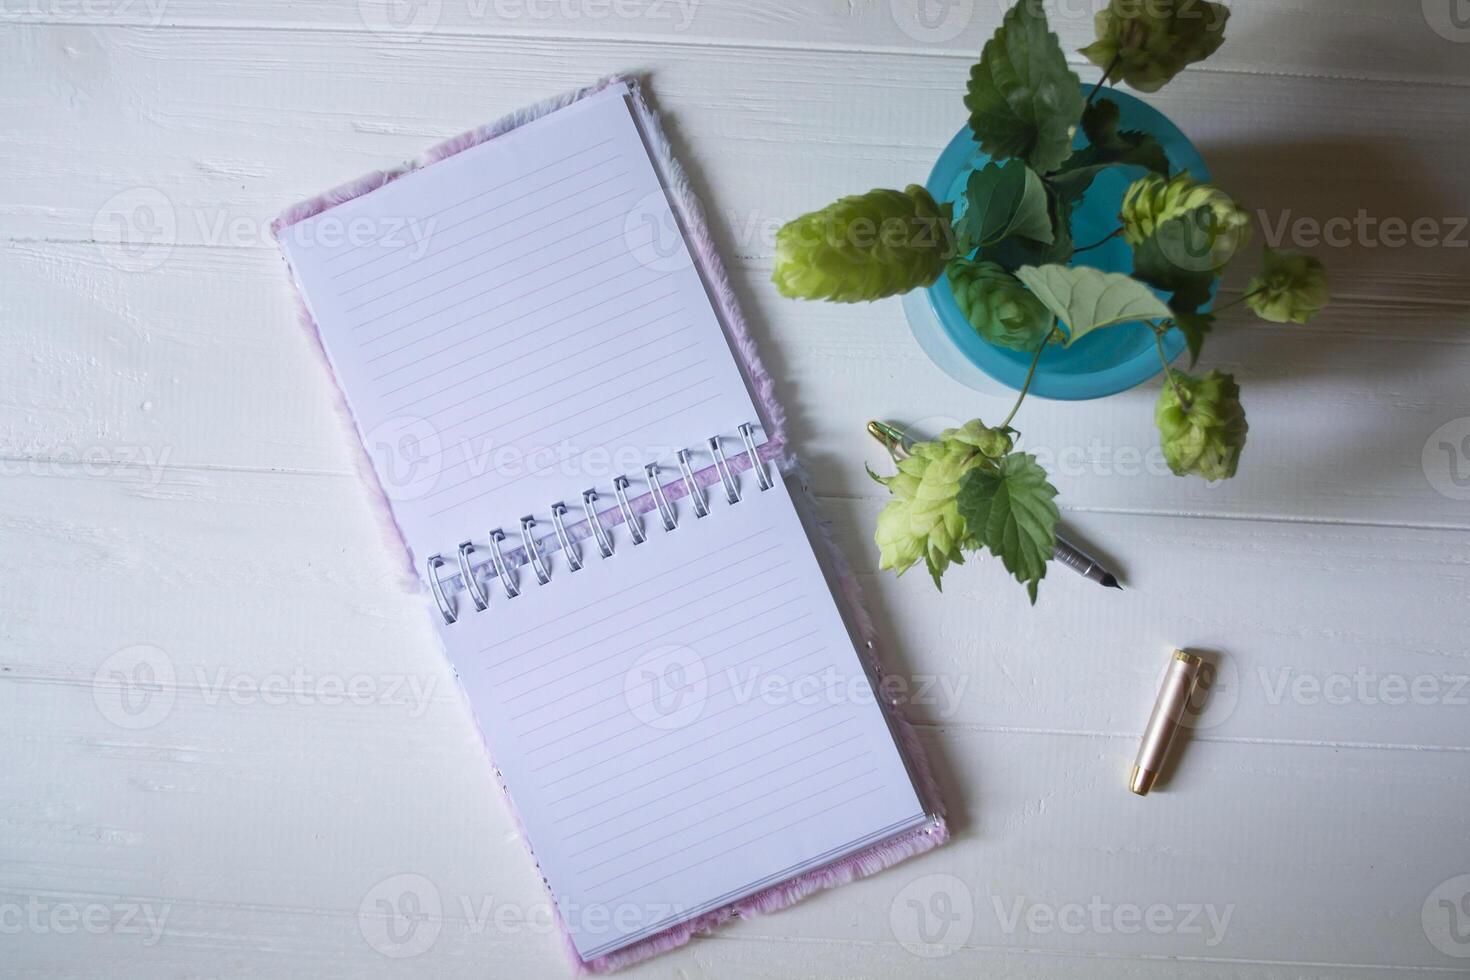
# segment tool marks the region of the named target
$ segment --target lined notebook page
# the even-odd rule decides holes
[[[579,953],[585,958],[607,952],[927,820],[782,480],[763,493],[746,472],[741,503],[730,505],[714,491],[708,517],[695,519],[689,500],[676,501],[681,523],[673,532],[646,516],[647,542],[634,547],[626,527],[614,528],[615,554],[609,559],[584,546],[584,568],[572,574],[557,555],[550,584],[522,581],[521,595],[507,600],[492,577],[492,609],[466,615],[442,635]]]
[[[637,546],[623,523],[610,529],[616,552],[605,559],[591,540],[581,540],[582,570],[572,572],[565,552],[548,554],[549,583],[519,567],[520,595],[509,598],[492,572],[483,575],[490,608],[477,613],[462,590],[452,597],[460,617],[440,632],[577,949],[584,958],[598,956],[928,821],[783,482],[762,493],[748,471],[736,505],[714,487],[703,519],[687,498],[672,501],[680,523],[669,532],[652,513],[641,518],[648,540]],[[701,450],[712,435],[738,446],[734,429],[759,418],[704,285],[678,229],[622,88],[613,88],[287,228],[284,247],[415,563],[470,538],[483,558],[489,528],[514,529],[525,514],[545,522],[550,506],[597,487],[609,509],[613,479],[658,461],[667,483],[677,449]]]
[[[758,416],[628,105],[626,88],[619,85],[285,229],[282,242],[416,564],[470,535],[546,510],[547,504],[669,456],[675,447],[693,446]]]

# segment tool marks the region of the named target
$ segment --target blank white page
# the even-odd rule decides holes
[[[619,85],[424,168],[284,230],[283,245],[415,562],[500,526],[612,479],[758,417],[703,281],[691,257],[629,106],[627,89]]]
[[[562,554],[551,555],[553,580],[542,587],[521,568],[521,595],[509,600],[490,575],[491,607],[442,630],[452,660],[579,953],[586,958],[607,952],[925,822],[922,805],[782,480],[763,493],[747,471],[741,503],[730,505],[716,487],[707,517],[696,519],[689,500],[676,501],[680,525],[667,532],[654,514],[643,517],[648,540],[636,547],[622,524],[613,529],[615,553],[606,559],[584,540],[584,568],[571,573]]]

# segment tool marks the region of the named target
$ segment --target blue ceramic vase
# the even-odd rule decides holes
[[[1106,397],[1135,387],[1162,372],[1152,331],[1145,323],[1131,323],[1093,332],[1068,349],[1052,344],[1042,353],[1030,393],[1056,400],[1086,400]],[[1034,355],[995,346],[982,339],[961,313],[946,277],[942,276],[934,286],[909,293],[903,302],[912,332],[930,358],[954,379],[981,392],[1020,391]],[[1120,205],[1128,186],[1147,172],[1142,167],[1120,166],[1103,171],[1073,211],[1071,231],[1079,248],[1101,240],[1118,228]],[[1172,172],[1187,171],[1198,181],[1211,180],[1208,168],[1190,140],[1162,113],[1128,94],[1111,89],[1101,96],[1117,103],[1121,111],[1120,129],[1144,131],[1157,139],[1168,156]],[[988,163],[967,125],[941,154],[925,187],[938,202],[962,202],[970,174]],[[1071,261],[1113,272],[1132,274],[1132,248],[1120,237],[1078,255]],[[1174,329],[1165,336],[1165,352],[1172,361],[1186,349],[1184,336]],[[1079,127],[1075,145],[1082,147],[1087,142]]]

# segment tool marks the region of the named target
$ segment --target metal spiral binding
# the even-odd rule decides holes
[[[739,487],[730,470],[722,449],[719,437],[715,436],[708,439],[708,445],[715,460],[715,465],[725,490],[728,502],[733,505],[739,503],[741,499]]]
[[[525,560],[542,586],[552,578],[552,557],[545,553],[534,535],[537,519],[530,514],[520,520],[520,537]],[[550,517],[560,549],[571,572],[581,571],[585,563],[581,548],[566,526],[567,505],[559,502],[550,507]],[[433,597],[446,625],[452,625],[458,621],[457,604],[440,574],[447,561],[439,554],[427,558],[428,577]],[[507,535],[498,528],[489,532],[490,563],[508,598],[516,598],[520,593],[516,569],[508,560],[501,546]],[[708,497],[696,477],[691,452],[685,448],[676,454],[680,477],[696,518],[705,518],[711,511]],[[590,532],[604,560],[614,556],[614,540],[610,528],[604,525],[595,505],[600,496],[594,487],[582,492],[583,509]],[[656,462],[643,466],[653,504],[667,533],[678,528],[678,511],[659,480],[660,467]],[[490,600],[475,573],[471,556],[477,551],[470,540],[458,544],[458,570],[477,612],[489,608]],[[732,505],[742,501],[741,487],[724,452],[720,436],[716,435],[705,441],[728,503]],[[628,494],[632,484],[627,476],[618,476],[612,481],[617,507],[635,545],[648,540],[639,516],[634,510]],[[765,492],[775,485],[755,442],[755,425],[747,422],[737,428],[760,489]]]
[[[751,466],[757,475],[759,487],[762,492],[767,491],[774,485],[766,469],[764,462],[760,459],[754,439],[752,423],[743,423],[738,430],[747,450]]]
[[[519,588],[511,571],[503,556],[500,545],[505,536],[501,528],[490,531],[490,539],[492,562],[508,598],[516,598],[519,594]]]
[[[619,509],[631,533],[634,545],[642,544],[647,539],[642,529],[641,523],[633,512],[626,492],[631,483],[626,476],[620,476],[614,479],[614,490]]]
[[[438,570],[446,563],[440,554],[435,554],[427,559],[427,570],[432,593],[446,625],[453,625],[457,620],[457,612],[446,595],[438,575]]]
[[[666,531],[674,531],[677,526],[677,515],[667,498],[658,480],[658,465],[649,463],[645,468],[645,473],[653,496]]]
[[[686,449],[678,452],[677,457],[688,497],[692,501],[695,512],[696,518],[702,518],[708,515],[709,511],[704,495],[697,483],[690,463],[691,453]]]
[[[520,523],[523,546],[539,584],[544,585],[550,581],[551,575],[541,555],[531,530],[537,525],[534,517],[528,516],[521,519]]]
[[[460,571],[477,611],[484,611],[488,606],[488,600],[480,586],[473,572],[469,556],[475,550],[471,541],[465,541],[458,546],[458,559]]]
[[[583,567],[579,549],[572,542],[564,524],[564,519],[567,509],[564,503],[558,502],[552,506],[551,511],[552,522],[563,553],[566,555],[569,567],[572,572],[578,571]]]
[[[583,503],[588,523],[592,528],[601,553],[604,559],[613,557],[614,549],[598,517],[594,504],[599,498],[595,489],[589,489],[583,493]]]

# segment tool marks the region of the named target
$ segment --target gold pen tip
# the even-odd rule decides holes
[[[1157,773],[1141,769],[1135,765],[1132,770],[1129,785],[1130,791],[1139,796],[1146,796],[1153,787],[1157,777]]]
[[[874,420],[867,423],[867,430],[870,435],[887,449],[890,453],[900,457],[906,453],[905,440],[902,432],[896,428],[881,421]]]

